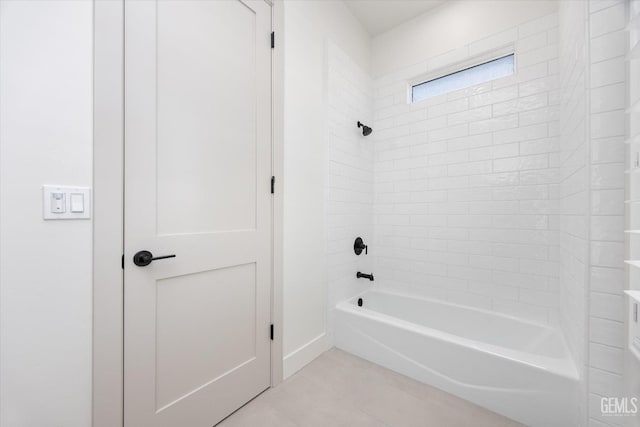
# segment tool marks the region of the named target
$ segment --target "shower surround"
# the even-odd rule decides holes
[[[624,250],[624,134],[626,20],[624,0],[560,1],[558,11],[539,13],[539,17],[437,55],[420,54],[434,50],[416,27],[440,24],[459,11],[454,5],[372,39],[373,75],[382,70],[372,81],[333,45],[327,55],[328,202],[329,303],[334,345],[532,425],[597,425],[618,425],[619,421],[598,413],[601,396],[622,396]],[[535,401],[544,413],[558,415],[544,421],[525,411],[503,409],[483,392],[476,399],[472,390],[490,386],[510,390],[509,377],[527,382],[524,370],[501,376],[513,365],[499,357],[487,365],[481,355],[468,360],[480,371],[493,370],[490,382],[448,373],[447,366],[426,360],[431,353],[447,354],[443,359],[460,360],[466,352],[453,350],[449,343],[471,338],[470,347],[498,355],[502,351],[478,336],[467,336],[473,324],[452,332],[445,317],[419,321],[410,316],[412,305],[447,306],[465,322],[478,313],[500,324],[530,324],[554,332],[565,349],[552,357],[567,367],[538,388],[531,388],[522,409]],[[508,51],[515,52],[515,74],[414,103],[410,101],[410,83],[425,74],[427,80]],[[357,257],[352,251],[353,240],[360,234],[369,246],[369,255]],[[372,125],[373,133],[365,139],[355,125],[359,120]],[[355,279],[355,271],[374,272],[375,284]],[[540,342],[532,335],[520,334],[529,352]],[[529,355],[511,360],[528,367]],[[395,61],[407,63],[407,58],[416,58],[411,66],[398,66]],[[545,398],[563,389],[558,396],[545,404]]]
[[[379,78],[375,82],[375,196],[374,209],[376,270],[381,286],[408,293],[486,309],[548,324],[555,323],[559,297],[558,274],[558,214],[559,152],[558,27],[558,18],[554,13]],[[516,69],[514,75],[414,103],[407,102],[407,80],[506,46],[514,46]]]

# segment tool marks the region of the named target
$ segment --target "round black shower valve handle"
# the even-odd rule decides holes
[[[363,240],[360,236],[355,239],[354,246],[354,251],[356,255],[360,255],[364,249],[365,255],[368,254],[368,246],[364,244]]]
[[[156,257],[153,257],[153,255],[150,251],[144,250],[136,253],[133,257],[133,261],[136,266],[143,267],[149,265],[152,261],[170,258],[175,258],[176,256],[175,254]]]

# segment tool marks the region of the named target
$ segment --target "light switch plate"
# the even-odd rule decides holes
[[[91,216],[91,190],[87,187],[73,187],[61,186],[43,185],[43,219],[50,220],[89,219]],[[61,207],[58,203],[62,203]]]

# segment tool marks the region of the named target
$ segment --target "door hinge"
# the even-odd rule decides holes
[[[274,194],[275,190],[275,176],[272,176],[271,179],[271,194]]]
[[[121,266],[124,271],[124,255],[123,253],[121,260]]]
[[[273,32],[271,32],[271,48],[273,49],[275,46],[275,33]]]
[[[274,340],[274,324],[271,324],[270,327],[270,339],[273,340]]]

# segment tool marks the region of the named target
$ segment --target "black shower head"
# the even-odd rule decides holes
[[[367,136],[371,134],[373,129],[363,124],[359,121],[357,122],[358,128],[362,127],[364,129],[362,130],[363,136]]]

